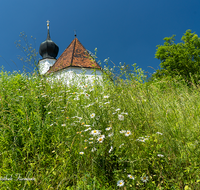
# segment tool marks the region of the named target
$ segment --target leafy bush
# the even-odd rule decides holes
[[[165,41],[163,45],[158,45],[155,57],[161,61],[161,69],[156,71],[153,75],[153,78],[161,78],[167,76],[175,77],[176,76],[182,77],[188,84],[198,84],[200,79],[200,46],[200,39],[197,34],[191,32],[191,30],[187,30],[181,38],[182,42],[176,44],[174,41],[175,41],[175,34],[170,37],[165,37],[164,40]]]

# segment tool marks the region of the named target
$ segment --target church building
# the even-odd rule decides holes
[[[49,76],[53,76],[54,78],[59,79],[64,81],[64,83],[69,84],[71,80],[72,81],[77,80],[75,81],[81,83],[84,79],[86,83],[93,82],[94,79],[101,80],[102,80],[102,71],[100,66],[80,42],[77,38],[76,34],[74,39],[64,51],[58,59],[56,59],[57,55],[58,55],[59,47],[52,41],[50,37],[49,26],[49,21],[47,21],[47,39],[43,42],[41,44],[39,50],[39,52],[42,57],[42,58],[39,62],[39,70],[40,74]]]

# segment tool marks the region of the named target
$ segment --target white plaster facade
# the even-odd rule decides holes
[[[41,75],[44,75],[46,72],[47,74],[47,72],[51,66],[53,66],[56,61],[56,59],[51,59],[45,58],[47,59],[43,59],[39,61],[39,71]]]
[[[98,69],[99,70],[96,70],[88,68],[73,67],[69,67],[64,69],[50,74],[50,78],[48,75],[48,79],[49,79],[52,81],[59,80],[63,80],[61,81],[68,85],[74,84],[79,85],[83,85],[81,84],[87,85],[85,84],[92,85],[95,81],[95,83],[102,84],[102,79],[103,81],[102,75],[102,71]]]

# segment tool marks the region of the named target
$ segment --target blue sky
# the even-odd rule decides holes
[[[156,46],[164,44],[163,38],[176,34],[176,42],[180,42],[181,37],[186,30],[190,29],[200,35],[200,13],[199,9],[200,5],[200,0],[133,0],[78,0],[33,0],[9,0],[1,2],[0,11],[0,23],[1,27],[0,40],[0,66],[4,66],[6,71],[23,70],[23,63],[16,57],[19,55],[23,56],[23,53],[15,46],[14,42],[20,40],[19,34],[23,31],[27,34],[29,42],[33,44],[37,51],[39,52],[40,43],[46,39],[47,33],[46,21],[50,19],[50,32],[51,38],[59,47],[59,51],[58,58],[68,46],[74,38],[74,30],[77,30],[77,37],[84,47],[94,53],[94,48],[98,49],[97,57],[103,62],[108,56],[117,67],[120,62],[131,65],[135,63],[141,68],[153,74],[154,70],[150,68],[158,69],[160,64],[159,60],[155,59]],[[32,43],[31,35],[36,39],[36,44]],[[110,62],[111,67],[114,65]]]

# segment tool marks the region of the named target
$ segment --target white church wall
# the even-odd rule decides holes
[[[54,73],[50,75],[53,81],[56,80],[60,80],[63,82],[68,85],[74,84],[82,86],[83,85],[93,85],[95,81],[95,83],[103,84],[102,83],[103,80],[102,75],[102,71],[98,70],[96,70],[94,71],[93,69],[85,68],[73,67],[69,67],[67,68],[62,70]]]
[[[44,75],[42,74],[44,74],[49,70],[50,66],[53,66],[56,61],[56,59],[43,59],[39,61],[39,70],[40,74]]]

